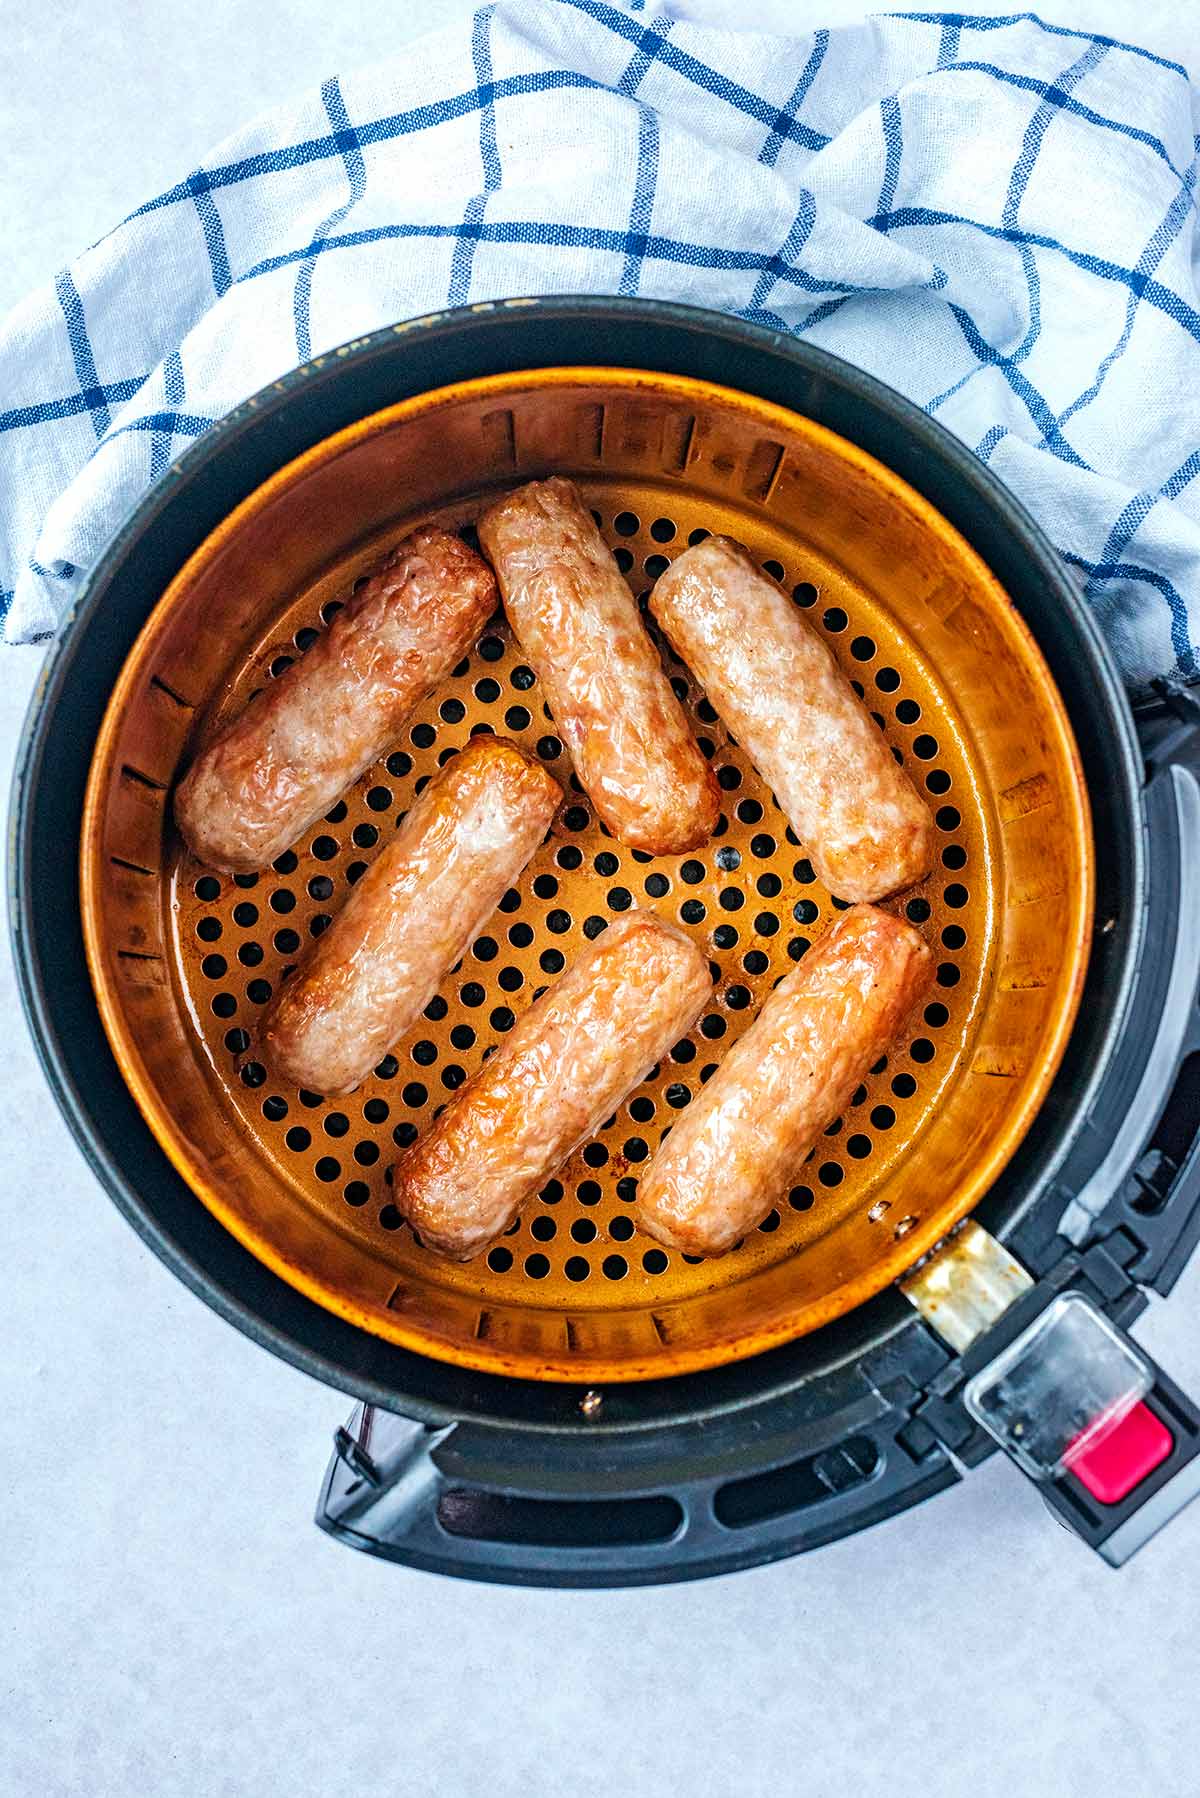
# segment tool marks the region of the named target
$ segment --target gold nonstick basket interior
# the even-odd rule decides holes
[[[364,1329],[445,1361],[523,1377],[586,1381],[662,1376],[749,1355],[818,1327],[884,1288],[972,1208],[1014,1151],[1045,1093],[1066,1044],[1084,973],[1092,910],[1090,824],[1082,774],[1062,705],[1034,642],[989,572],[955,531],[904,483],[852,445],[793,413],[710,384],[630,370],[564,368],[480,379],[395,405],[326,441],[270,479],[202,545],[159,601],[123,670],[95,749],[81,847],[83,912],[90,964],[107,1032],[132,1092],[169,1157],[223,1224],[288,1282]],[[611,840],[577,787],[536,681],[500,617],[408,726],[403,738],[307,836],[262,875],[217,876],[189,857],[171,824],[170,790],[198,744],[298,657],[398,536],[429,519],[464,528],[499,490],[553,471],[576,478],[637,594],[699,533],[722,531],[743,540],[827,641],[937,817],[938,864],[924,885],[888,903],[917,923],[935,950],[936,982],[922,1011],[804,1162],[767,1220],[728,1256],[707,1263],[664,1250],[635,1230],[631,1210],[639,1170],[779,980],[832,921],[838,901],[821,886],[765,786],[681,664],[663,653],[725,796],[717,836],[694,855],[650,858]],[[485,1255],[456,1266],[423,1249],[390,1201],[389,1168],[546,983],[618,912],[634,904],[683,923],[709,955],[718,985],[706,1014]],[[269,997],[332,917],[428,779],[474,732],[505,733],[542,758],[569,791],[551,835],[411,1032],[353,1095],[329,1100],[284,1084],[256,1052],[255,1031]]]

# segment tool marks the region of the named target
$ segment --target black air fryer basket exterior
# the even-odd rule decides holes
[[[959,529],[999,577],[1038,640],[1067,705],[1088,777],[1097,843],[1097,933],[1083,1006],[1059,1075],[1025,1143],[977,1215],[1002,1237],[1034,1213],[1084,1117],[1126,1010],[1140,955],[1145,870],[1140,757],[1129,707],[1096,626],[1052,545],[990,472],[940,426],[871,378],[809,345],[715,314],[675,305],[607,298],[548,298],[451,312],[364,339],[342,354],[302,368],[215,427],[159,483],[112,542],[55,647],[25,728],[13,801],[11,905],[19,983],[35,1042],[57,1098],[94,1171],[127,1218],[168,1266],[222,1315],[268,1349],[336,1388],[430,1424],[465,1418],[518,1430],[628,1438],[706,1417],[728,1423],[771,1404],[810,1421],[850,1414],[862,1389],[861,1366],[902,1365],[921,1328],[901,1298],[889,1292],[812,1337],[724,1369],[610,1389],[600,1425],[583,1420],[578,1390],[465,1372],[385,1343],[327,1313],[280,1280],[228,1235],[175,1172],[139,1114],[108,1048],[85,965],[78,902],[77,857],[81,810],[92,746],[114,681],[140,627],[169,580],[209,532],[272,472],[319,440],[381,407],[445,383],[507,370],[571,364],[645,367],[714,380],[795,409],[855,442],[902,475]]]

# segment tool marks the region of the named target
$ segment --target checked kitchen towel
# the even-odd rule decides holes
[[[826,347],[898,387],[967,442],[1026,502],[1080,575],[1130,683],[1200,673],[1200,298],[1196,293],[1198,107],[1185,69],[1153,53],[1020,15],[998,19],[911,11],[790,39],[696,26],[655,0],[498,0],[386,63],[343,76],[242,130],[22,304],[0,329],[0,596],[7,642],[33,641],[52,631],[108,538],[141,494],[215,420],[288,368],[368,330],[445,307],[498,296],[575,291],[662,296],[724,310]]]

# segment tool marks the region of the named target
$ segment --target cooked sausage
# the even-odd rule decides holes
[[[500,1237],[521,1206],[617,1107],[677,1039],[687,1031],[711,994],[712,984],[705,956],[678,928],[636,909],[615,920],[524,1015],[513,1032],[394,1169],[393,1200],[427,1245],[454,1259],[468,1259]]]
[[[780,585],[760,570],[742,544],[715,535],[682,553],[661,576],[651,594],[650,608],[678,655],[690,666],[730,730],[765,779],[823,881],[834,894],[851,901],[878,899],[922,879],[932,866],[934,839],[932,817],[822,640],[808,627]]]
[[[416,802],[391,841],[376,858],[296,976],[286,983],[261,1032],[264,1055],[296,1085],[324,1094],[344,1092],[361,1081],[417,1019],[447,970],[452,967],[542,842],[563,794],[542,766],[507,740],[484,736],[453,758]]]
[[[885,1052],[928,983],[932,957],[921,937],[909,924],[866,904],[851,907],[771,994],[754,1023],[725,1056],[716,1073],[681,1116],[640,1181],[635,1213],[641,1228],[665,1244],[690,1254],[718,1256],[758,1225],[794,1181],[813,1139],[842,1111],[874,1062]]]
[[[175,817],[184,839],[201,862],[228,871],[261,870],[299,838],[394,741],[408,716],[465,655],[498,603],[492,571],[458,537],[432,526],[405,538],[305,655],[264,691],[196,759],[175,793]]]
[[[554,478],[525,486],[493,505],[478,521],[479,538],[496,571],[509,620],[527,658],[539,676],[557,728],[573,758],[578,777],[603,821],[619,841],[652,854],[680,853],[697,847],[711,835],[719,814],[719,790],[672,689],[628,587],[573,483]]]

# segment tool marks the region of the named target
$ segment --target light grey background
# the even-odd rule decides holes
[[[1190,1798],[1200,1789],[1199,1504],[1118,1576],[1054,1527],[1020,1476],[996,1462],[919,1511],[811,1557],[706,1584],[627,1593],[528,1593],[461,1585],[367,1561],[330,1544],[309,1523],[331,1431],[349,1405],[251,1346],[174,1282],[115,1214],[68,1137],[27,1047],[7,960],[0,971],[7,1054],[0,1122],[0,1793],[176,1795],[396,1791],[411,1795],[648,1794],[885,1793],[901,1798],[1090,1798],[1096,1792]],[[0,0],[0,309],[180,173],[249,115],[341,68],[394,53],[417,31],[467,10],[462,1],[172,0],[63,0],[55,7]],[[1135,39],[1200,69],[1200,9],[1168,0],[1042,0],[1043,16]],[[1200,1392],[1200,1263],[1139,1333],[1181,1380]],[[675,12],[795,30],[860,16],[851,0],[690,0]],[[0,686],[0,750],[5,780],[40,652],[7,651]]]

